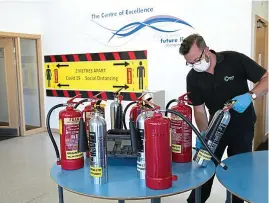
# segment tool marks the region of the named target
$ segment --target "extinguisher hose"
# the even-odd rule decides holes
[[[80,101],[75,104],[74,107],[75,109],[81,104],[85,102],[89,101],[89,99],[84,99]]]
[[[174,102],[175,102],[179,101],[176,99],[172,99],[174,100],[171,100],[167,103],[166,108],[167,109],[169,109],[170,105]],[[168,112],[165,112],[165,116],[167,117]]]
[[[66,106],[66,104],[60,104],[53,106],[49,111],[47,115],[46,121],[47,129],[48,133],[54,147],[56,153],[57,161],[60,161],[60,155],[58,147],[53,136],[50,125],[50,118],[53,111],[58,108]]]
[[[180,113],[176,111],[168,109],[164,110],[160,110],[160,111],[164,111],[168,113],[174,114],[178,116],[184,120],[192,129],[198,137],[203,145],[213,158],[215,160],[216,160],[219,165],[226,170],[228,169],[227,164],[226,166],[223,162],[222,163],[219,159],[210,149],[207,145],[203,139],[201,135],[194,125],[184,116]]]
[[[136,104],[136,101],[133,101],[128,104],[126,106],[123,112],[123,121],[124,129],[127,130],[126,119],[126,114],[131,105]]]

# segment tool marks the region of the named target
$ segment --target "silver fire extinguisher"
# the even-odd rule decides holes
[[[122,119],[123,109],[122,111],[122,106],[121,102],[122,96],[120,95],[115,94],[114,97],[114,101],[111,103],[110,108],[111,125],[111,129],[122,129],[123,125]]]
[[[139,139],[140,141],[141,139],[141,145],[138,151],[137,164],[137,174],[140,179],[145,179],[145,142],[144,127],[144,123],[145,121],[148,117],[148,112],[143,112],[137,117],[136,124],[136,129],[137,135]]]
[[[214,153],[219,143],[219,142],[223,135],[230,121],[231,116],[229,110],[231,109],[231,105],[230,104],[226,104],[224,108],[220,110],[217,111],[211,121],[206,131],[206,136],[205,134],[204,140],[207,145],[212,152]],[[210,159],[211,161],[211,156],[208,151],[202,148],[201,147],[196,153],[193,158],[193,160],[197,162],[200,166],[206,167],[209,161]]]
[[[89,137],[90,159],[90,175],[92,180],[94,184],[103,184],[107,183],[108,179],[107,157],[107,127],[105,119],[102,117],[100,113],[96,110],[94,115],[89,121]]]

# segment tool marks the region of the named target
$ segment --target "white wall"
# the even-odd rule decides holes
[[[160,34],[148,28],[141,31],[137,34],[133,40],[123,46],[113,47],[107,46],[96,41],[96,39],[103,43],[107,40],[108,34],[90,21],[93,13],[110,12],[118,12],[124,9],[134,9],[138,7],[153,7],[154,12],[145,14],[133,15],[123,17],[121,16],[97,20],[97,22],[112,29],[117,29],[128,23],[135,21],[142,21],[154,15],[170,15],[175,16],[184,20],[191,24],[196,30],[183,28],[183,31],[176,33],[175,38],[184,37],[194,32],[198,32],[204,36],[209,46],[217,51],[228,50],[235,50],[251,56],[251,1],[242,0],[214,1],[210,0],[198,1],[186,1],[182,0],[174,1],[169,0],[165,1],[156,1],[152,0],[146,1],[138,0],[136,3],[122,0],[112,1],[106,0],[102,0],[94,4],[86,0],[73,1],[67,0],[58,0],[50,3],[50,8],[46,15],[43,40],[44,55],[54,54],[117,51],[125,50],[148,49],[149,78],[149,89],[164,89],[166,92],[166,102],[186,92],[186,87],[185,83],[187,74],[190,69],[185,66],[185,62],[178,52],[178,47],[171,48],[167,48],[160,44]],[[51,106],[67,99],[63,98],[52,98],[46,97],[46,113]],[[52,127],[57,128],[58,126],[57,118],[55,116],[52,121]],[[170,34],[168,38],[174,38]],[[103,8],[105,4],[107,9]]]
[[[0,31],[16,32],[34,34],[41,34],[43,25],[42,25],[41,21],[43,13],[43,7],[48,3],[44,1],[40,1],[34,0],[36,1],[0,1]]]
[[[255,48],[255,15],[257,15],[264,19],[268,21],[269,18],[268,17],[269,4],[268,1],[253,1],[252,4],[252,57],[254,60],[255,54],[254,56]],[[268,114],[269,102],[268,104],[269,98],[269,94],[267,94],[267,99],[266,103],[267,103],[266,113],[265,132],[268,132]],[[253,87],[253,84],[250,84],[250,87]],[[269,58],[269,51],[268,52],[268,60]],[[269,47],[267,48],[269,49]]]

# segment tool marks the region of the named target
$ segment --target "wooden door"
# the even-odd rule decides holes
[[[267,69],[268,71],[268,22],[256,15],[255,20],[256,24],[255,25],[255,61],[263,67]],[[254,146],[254,150],[261,144],[263,140],[266,133],[265,131],[266,119],[267,98],[268,98],[267,95],[263,97],[256,100],[255,100],[254,104],[257,117],[257,121],[255,127]]]
[[[0,38],[0,83],[1,87],[0,94],[0,136],[17,136],[20,134],[19,123],[18,92],[17,85],[17,78],[16,67],[13,42],[13,38]]]

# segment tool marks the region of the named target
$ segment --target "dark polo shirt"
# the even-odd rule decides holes
[[[265,74],[266,70],[250,58],[244,54],[233,51],[229,51],[217,52],[210,50],[212,53],[216,54],[217,63],[214,69],[214,75],[207,72],[196,72],[194,69],[190,70],[187,76],[187,91],[190,92],[189,98],[194,106],[203,104],[204,102],[210,113],[210,120],[217,110],[222,109],[225,103],[230,100],[234,97],[248,92],[249,89],[247,81],[249,80],[255,83],[259,81],[264,74]],[[253,104],[251,104],[244,113],[238,113],[231,109],[231,120],[229,125],[240,127],[244,127],[248,126],[252,127],[256,120],[255,110],[254,112]]]

